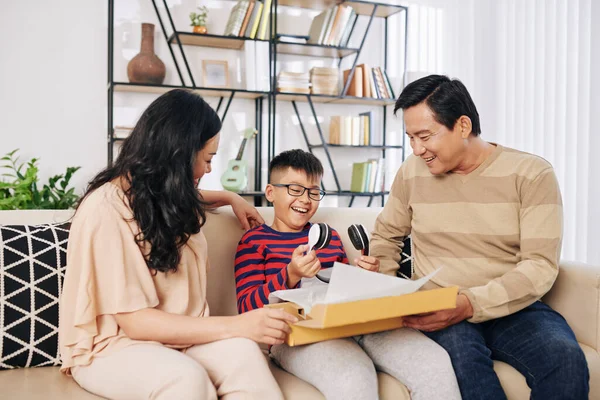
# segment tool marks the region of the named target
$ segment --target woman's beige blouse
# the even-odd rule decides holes
[[[63,291],[60,301],[59,342],[62,359],[61,371],[69,373],[71,367],[90,364],[95,356],[105,356],[114,351],[139,342],[128,338],[116,322],[113,314],[131,312],[146,308],[154,308],[170,313],[205,318],[209,313],[206,297],[207,243],[202,232],[192,236],[182,249],[181,262],[176,272],[152,274],[145,262],[142,251],[133,237],[139,230],[122,189],[113,183],[107,183],[90,194],[79,208],[72,222],[67,251],[67,265]]]

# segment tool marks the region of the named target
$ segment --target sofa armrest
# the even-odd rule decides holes
[[[600,325],[600,266],[594,266],[586,264],[568,261],[561,261],[557,280],[550,291],[544,296],[543,301],[550,306],[564,317],[574,332],[579,342],[598,350],[600,349],[599,329]]]

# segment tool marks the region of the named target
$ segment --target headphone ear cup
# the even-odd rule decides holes
[[[357,226],[363,243],[364,245],[363,250],[364,248],[363,254],[365,255],[369,255],[369,245],[370,239],[368,233],[366,229],[363,224],[358,224]]]
[[[358,226],[355,224],[353,224],[348,227],[348,234],[351,241],[356,250],[360,250],[359,251],[363,250],[363,243],[359,230]]]
[[[324,232],[324,239],[323,244],[321,248],[325,248],[328,246],[329,246],[332,236],[331,229],[327,224],[323,223],[322,224],[321,231]]]

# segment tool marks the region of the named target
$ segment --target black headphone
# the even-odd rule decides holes
[[[314,247],[316,249],[320,249],[324,248],[328,246],[331,240],[331,228],[325,223],[318,223],[319,229],[319,238],[317,242]]]
[[[357,250],[361,251],[362,255],[369,255],[369,236],[367,232],[365,227],[361,224],[353,224],[348,227],[348,234],[351,241],[353,245]]]

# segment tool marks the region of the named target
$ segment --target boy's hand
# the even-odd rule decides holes
[[[356,259],[355,260],[355,264],[360,267],[366,270],[368,270],[374,272],[379,272],[380,266],[380,260],[372,256],[361,256],[360,258]]]
[[[321,267],[320,261],[318,259],[314,250],[312,250],[309,254],[305,255],[304,254],[308,249],[308,245],[302,245],[297,247],[292,254],[291,262],[287,266],[288,279],[287,280],[287,286],[291,288],[296,286],[303,276],[310,278],[315,276],[320,271]]]

